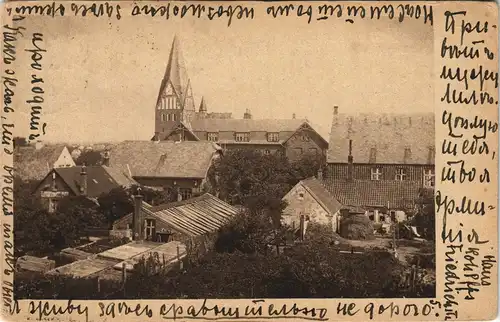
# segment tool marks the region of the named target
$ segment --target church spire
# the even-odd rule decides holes
[[[206,104],[205,102],[204,97],[202,97],[201,102],[199,107],[199,111],[200,113],[205,112],[206,114],[207,110]]]
[[[158,96],[158,105],[160,102],[162,96],[166,94],[165,92],[171,87],[180,101],[183,102],[184,100],[185,91],[187,90],[188,82],[187,69],[186,69],[179,42],[178,37],[174,35],[171,48],[165,73],[163,78]]]

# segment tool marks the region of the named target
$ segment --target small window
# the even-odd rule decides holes
[[[182,198],[182,200],[186,200],[191,198],[192,196],[192,189],[190,188],[181,188],[180,190],[180,194]]]
[[[146,239],[150,240],[154,240],[155,234],[156,225],[155,224],[155,220],[153,219],[146,219],[146,228],[145,226],[146,234]]]
[[[218,133],[216,132],[209,132],[207,135],[207,140],[213,142],[217,142],[218,140]]]
[[[431,169],[427,169],[429,170],[424,170],[424,186],[427,187],[434,187],[435,183],[435,178],[434,171]]]
[[[406,180],[406,174],[405,169],[397,169],[396,172],[395,180],[398,181],[402,181]]]
[[[382,174],[381,169],[379,168],[372,168],[371,171],[371,180],[381,180]]]
[[[310,148],[309,151],[310,154],[315,155],[319,152],[318,151],[317,148]]]
[[[249,133],[245,132],[239,132],[235,134],[235,141],[238,142],[249,142]]]
[[[163,122],[167,120],[167,115],[165,114],[161,114],[161,121]]]
[[[173,114],[173,121],[177,121],[178,119],[178,115],[177,114]]]
[[[302,148],[294,148],[294,152],[296,156],[298,156],[302,155],[303,151],[302,152]]]
[[[311,141],[310,140],[309,136],[307,135],[302,135],[302,141],[307,142]]]
[[[272,152],[268,149],[265,149],[264,151],[264,155],[270,155],[271,153]]]
[[[275,132],[271,132],[267,134],[267,140],[270,142],[278,142],[279,140],[279,133]]]

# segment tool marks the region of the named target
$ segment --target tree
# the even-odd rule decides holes
[[[298,181],[311,177],[316,176],[321,168],[324,178],[327,174],[326,172],[327,170],[324,156],[320,154],[304,154],[301,159],[296,161],[291,164],[291,168],[293,172],[294,178]]]
[[[435,241],[435,212],[434,195],[434,191],[429,189],[421,189],[420,196],[417,201],[416,204],[415,214],[412,219],[413,223],[417,228],[417,229],[425,239]]]
[[[102,156],[100,152],[98,151],[91,150],[87,151],[83,151],[80,155],[76,160],[75,162],[78,166],[79,165],[93,166],[102,164]]]
[[[121,187],[113,189],[107,193],[102,195],[98,199],[99,209],[106,219],[106,223],[111,226],[114,221],[130,213],[134,210],[134,206],[133,201],[131,197],[131,191],[128,191]]]

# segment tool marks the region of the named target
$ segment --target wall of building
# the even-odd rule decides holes
[[[68,149],[66,147],[62,150],[61,154],[56,161],[53,166],[55,167],[53,168],[64,167],[71,167],[76,166],[76,165]]]
[[[299,183],[293,188],[287,194],[283,199],[287,201],[288,205],[283,212],[283,222],[288,225],[298,228],[300,225],[300,219],[301,215],[305,215],[307,221],[307,215],[310,222],[320,223],[321,224],[330,226],[334,224],[333,230],[337,230],[335,226],[337,222],[338,214],[334,214],[334,216],[330,216],[328,212],[324,209],[308,191]]]
[[[139,184],[150,187],[161,188],[168,187],[173,189],[178,187],[181,188],[189,188],[193,189],[193,193],[200,191],[204,181],[203,179],[197,179],[175,178],[157,178],[137,177],[133,177]]]
[[[378,167],[382,173],[380,180],[395,180],[396,174],[398,169],[404,169],[406,174],[406,180],[420,182],[423,186],[424,170],[434,170],[434,165],[415,165],[371,164],[359,164],[353,163],[353,179],[367,180],[371,180],[371,170]],[[348,164],[346,163],[338,164],[340,163],[330,163],[328,166],[328,176],[333,179],[346,179],[348,172]]]
[[[285,144],[286,152],[287,157],[292,161],[299,160],[306,154],[315,154],[324,156],[326,161],[326,147],[322,147],[319,139],[314,137],[305,131],[301,131],[294,134]]]

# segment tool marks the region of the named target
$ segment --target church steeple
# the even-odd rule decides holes
[[[171,47],[164,76],[162,80],[156,104],[155,115],[155,132],[162,133],[171,131],[179,122],[184,120],[188,121],[191,117],[190,114],[194,114],[195,107],[194,106],[192,91],[179,42],[178,37],[174,36]]]
[[[201,99],[198,116],[201,118],[206,118],[207,112],[207,107],[205,101],[203,96]]]

